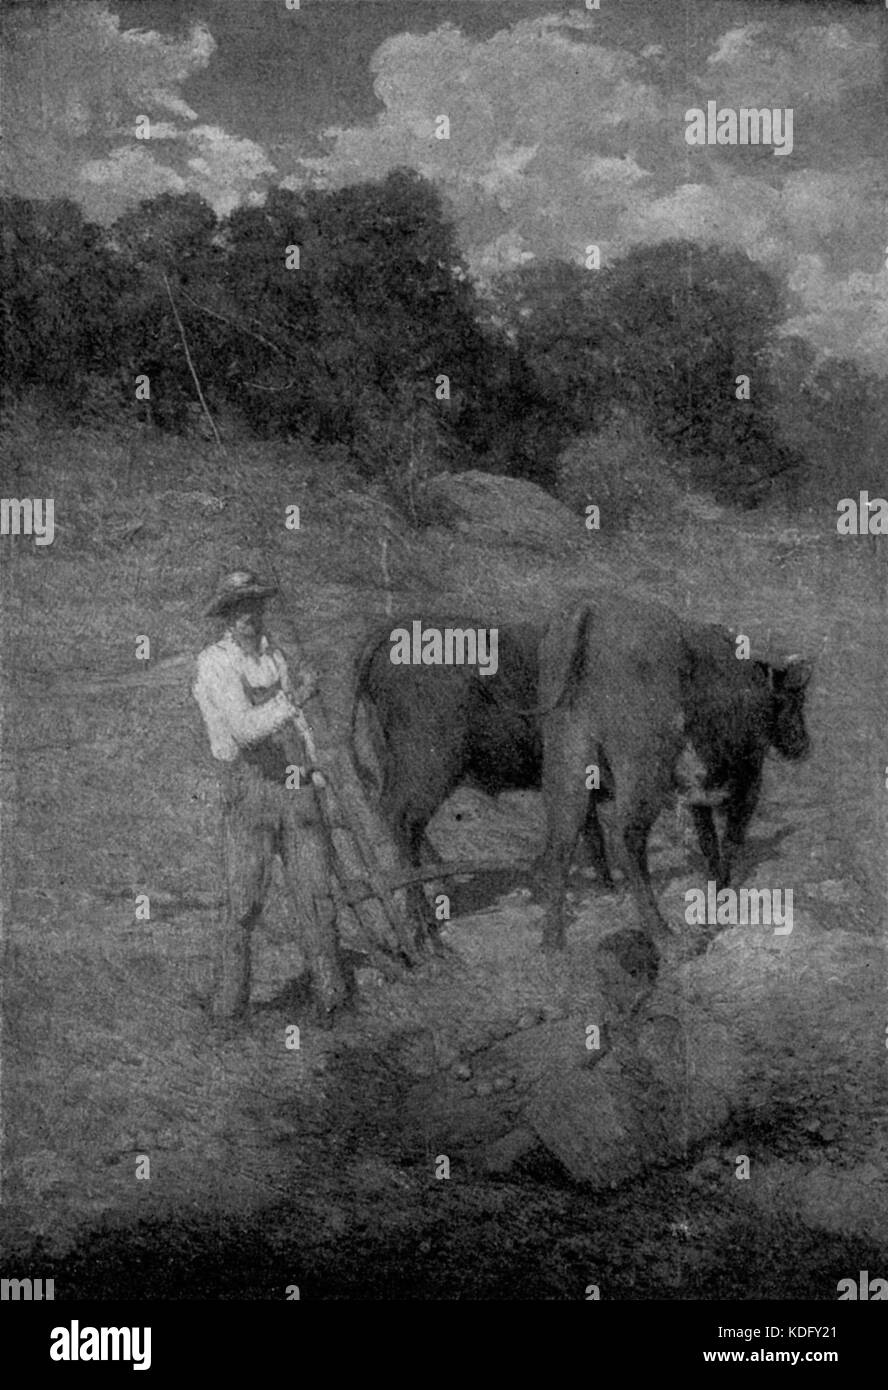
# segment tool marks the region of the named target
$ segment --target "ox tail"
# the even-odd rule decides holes
[[[564,704],[570,702],[583,677],[586,667],[588,637],[593,619],[592,609],[585,603],[577,603],[564,615],[552,621],[546,628],[539,646],[539,691],[542,698],[538,704],[527,706],[517,706],[499,693],[495,680],[480,686],[481,691],[510,713],[525,717],[542,718],[553,713]]]
[[[355,661],[353,681],[353,693],[349,731],[349,744],[353,764],[360,780],[366,789],[378,795],[381,789],[381,781],[377,772],[364,761],[359,753],[357,739],[357,722],[359,711],[363,706],[367,719],[367,726],[373,751],[381,768],[385,766],[385,736],[370,689],[370,669],[381,640],[378,632],[366,639]]]
[[[542,717],[572,702],[585,674],[587,662],[588,642],[593,621],[593,612],[588,602],[578,602],[548,624],[540,645],[540,685],[541,706],[537,713]]]

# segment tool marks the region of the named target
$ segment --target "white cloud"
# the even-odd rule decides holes
[[[150,120],[148,127],[148,139],[151,141],[170,140],[174,140],[179,138],[181,134],[179,127],[171,122]]]
[[[374,54],[375,91],[385,109],[367,124],[327,131],[329,155],[301,161],[284,184],[294,188],[310,182],[331,186],[382,176],[399,163],[414,166],[439,186],[458,225],[472,272],[480,282],[536,257],[559,256],[577,263],[588,243],[599,244],[605,264],[634,245],[678,237],[740,249],[777,272],[792,274],[801,256],[822,256],[831,268],[829,301],[837,315],[836,341],[848,346],[856,323],[868,344],[880,315],[864,315],[852,275],[856,258],[870,254],[874,227],[883,225],[886,171],[854,129],[854,88],[866,88],[875,78],[877,55],[864,27],[756,22],[728,29],[716,40],[706,66],[704,89],[724,103],[797,106],[802,128],[812,105],[844,118],[842,169],[768,168],[740,152],[701,153],[690,179],[683,111],[700,96],[660,85],[657,45],[648,45],[638,58],[627,50],[601,45],[594,16],[525,19],[485,39],[471,38],[450,24],[424,35],[402,34],[388,39]],[[806,300],[801,321],[819,341],[829,335],[829,317]],[[434,139],[435,116],[449,116],[450,140]]]
[[[301,161],[288,182],[298,185],[302,171],[314,177],[322,172],[332,185],[382,175],[396,164],[409,164],[447,186],[474,184],[497,193],[503,182],[521,175],[534,155],[538,164],[554,159],[574,166],[611,140],[623,149],[627,131],[654,124],[660,112],[658,94],[643,78],[643,65],[630,53],[589,42],[592,21],[572,16],[569,22],[548,18],[521,21],[481,42],[448,24],[426,35],[401,34],[384,41],[370,64],[375,74],[374,91],[386,109],[370,125],[326,131],[332,147],[326,159]],[[435,139],[435,119],[446,114],[450,123],[450,140]]]
[[[95,0],[56,7],[17,23],[13,16],[3,69],[4,101],[11,133],[39,129],[63,143],[91,134],[104,135],[124,128],[134,133],[135,116],[163,112],[188,120],[196,120],[196,114],[182,98],[179,88],[189,77],[207,66],[217,45],[204,24],[195,22],[186,38],[174,39],[153,31],[121,30],[119,17]]]
[[[783,185],[782,196],[786,219],[792,228],[794,245],[799,252],[829,249],[850,249],[873,235],[884,222],[884,210],[888,200],[888,171],[885,164],[869,157],[847,163],[843,169],[826,171],[807,168],[791,174]]]
[[[716,49],[707,60],[707,66],[716,66],[755,59],[755,41],[765,31],[766,25],[760,22],[754,22],[725,32],[719,39]]]
[[[853,358],[879,376],[888,377],[888,267],[874,273],[854,271],[847,276],[831,272],[819,255],[802,257],[790,279],[790,289],[799,295],[804,308],[783,325],[781,332],[806,337],[825,353]]]
[[[490,196],[499,195],[500,199],[519,184],[528,166],[538,152],[539,144],[516,146],[510,141],[504,141],[493,153],[488,167],[476,175],[476,181]]]
[[[888,171],[874,159],[864,159],[840,171],[798,170],[776,188],[762,179],[723,171],[714,183],[684,183],[658,199],[636,203],[621,221],[619,232],[629,242],[647,242],[674,237],[686,237],[708,244],[720,244],[744,249],[751,257],[789,275],[805,255],[830,256],[837,264],[847,263],[862,247],[869,256],[874,233],[881,223],[888,190]]]
[[[637,184],[652,177],[650,171],[643,169],[631,155],[620,157],[610,157],[590,156],[581,169],[580,178],[585,185],[606,189],[611,196],[615,196],[620,188],[634,189]]]
[[[522,254],[558,254],[574,260],[591,240],[605,247],[619,219],[648,175],[633,154],[656,139],[662,116],[662,94],[647,80],[648,65],[630,52],[594,42],[595,16],[576,15],[523,20],[481,41],[448,24],[424,35],[401,34],[388,39],[373,55],[374,89],[385,109],[369,124],[325,131],[331,150],[326,157],[300,160],[283,185],[294,189],[309,183],[334,186],[383,176],[396,165],[411,165],[439,186],[459,223],[473,272],[487,276],[492,266],[511,264],[509,247],[520,245]],[[435,139],[435,119],[444,114],[450,121],[450,139]]]
[[[180,171],[160,159],[144,145],[119,146],[103,159],[87,161],[78,172],[83,201],[89,202],[101,220],[111,221],[129,206],[163,192],[196,192],[215,208],[221,217],[242,202],[251,201],[257,183],[274,170],[262,149],[252,141],[229,136],[221,127],[194,126],[185,132],[174,131],[164,136],[183,145],[188,153]]]
[[[881,82],[882,62],[878,38],[855,37],[844,24],[787,26],[786,21],[765,23],[757,22],[725,32],[707,61],[707,76],[698,79],[699,88],[726,105],[779,106],[835,102],[853,89],[874,86]]]
[[[631,243],[646,243],[675,238],[687,238],[708,245],[723,245],[744,249],[755,259],[769,261],[779,254],[783,243],[781,239],[780,195],[768,186],[754,179],[738,177],[715,185],[688,183],[680,185],[667,195],[636,207],[621,221],[620,234]]]
[[[274,172],[274,167],[261,147],[251,140],[232,136],[217,126],[199,125],[185,132],[185,144],[191,153],[186,162],[190,175],[188,182],[190,187],[201,194],[215,209],[219,215],[226,215],[242,202],[258,183]]]
[[[170,167],[162,164],[143,146],[123,146],[115,150],[104,159],[87,161],[79,170],[78,181],[82,197],[95,211],[94,215],[104,221],[112,221],[125,207],[166,192],[179,193],[187,190],[186,181]]]
[[[11,39],[4,56],[3,82],[7,140],[3,158],[4,184],[11,191],[30,197],[69,196],[81,202],[88,217],[107,222],[138,201],[163,192],[196,191],[223,214],[250,197],[274,169],[263,150],[255,143],[198,121],[198,114],[182,96],[182,85],[211,62],[217,44],[205,24],[195,21],[185,37],[173,38],[152,30],[122,29],[120,17],[96,0],[56,7],[10,25]],[[136,139],[138,116],[149,117],[149,140]],[[171,141],[172,148],[159,155],[156,144]],[[54,94],[51,102],[44,101],[47,90]]]
[[[475,278],[482,284],[504,273],[510,272],[535,259],[534,254],[520,234],[512,232],[503,234],[478,250],[475,257]]]

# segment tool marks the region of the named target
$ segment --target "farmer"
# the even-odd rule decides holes
[[[316,675],[300,668],[298,687],[292,684],[285,659],[263,630],[265,601],[278,591],[276,585],[263,582],[252,572],[239,571],[225,576],[207,613],[224,621],[223,636],[200,653],[192,692],[200,708],[221,779],[227,904],[221,943],[221,969],[213,1011],[218,1020],[242,1016],[250,999],[250,933],[262,911],[270,885],[274,854],[280,855],[311,982],[319,1022],[327,1027],[350,992],[340,957],[330,885],[330,851],[316,791],[325,784],[315,766],[317,757],[311,733],[300,706],[315,691]]]

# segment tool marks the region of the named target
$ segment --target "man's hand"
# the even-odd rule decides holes
[[[300,678],[294,689],[292,699],[297,706],[301,706],[315,694],[318,688],[318,673],[308,668],[303,668],[300,673]]]
[[[334,756],[330,751],[324,748],[315,748],[315,755],[312,760],[312,770],[317,772],[328,777],[334,770]]]

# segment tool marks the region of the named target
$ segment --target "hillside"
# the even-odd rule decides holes
[[[650,597],[816,659],[808,714],[815,755],[798,768],[770,762],[751,846],[795,888],[799,930],[790,974],[805,1039],[836,970],[861,957],[872,988],[884,980],[885,557],[865,540],[836,537],[834,516],[739,516],[690,498],[678,523],[598,533],[529,484],[458,479],[430,490],[419,529],[331,455],[293,443],[230,442],[222,453],[206,440],[70,429],[22,412],[6,428],[7,493],[55,498],[56,539],[47,547],[18,536],[2,540],[5,1025],[4,1237],[13,1252],[42,1243],[44,1271],[83,1295],[115,1288],[202,1290],[212,1297],[277,1297],[294,1279],[321,1296],[393,1296],[578,1297],[594,1265],[615,1297],[831,1297],[830,1283],[888,1249],[884,1138],[874,1069],[883,1023],[859,972],[825,1011],[837,1029],[872,1028],[874,1054],[859,1058],[858,1091],[849,1091],[849,1058],[823,1079],[823,1055],[798,1048],[810,1080],[781,1115],[778,1085],[758,1079],[666,1157],[667,1169],[630,1174],[634,1187],[590,1200],[568,1183],[569,1156],[527,1124],[542,1055],[556,1067],[592,1018],[610,1018],[615,1033],[638,1001],[637,986],[599,943],[634,907],[575,874],[569,951],[561,962],[540,957],[525,862],[541,841],[540,809],[531,793],[492,802],[464,789],[435,818],[434,841],[445,857],[515,858],[515,874],[463,881],[455,892],[449,956],[392,985],[365,974],[358,1011],[329,1037],[307,1029],[299,1052],[284,1048],[284,1025],[300,1018],[299,959],[278,897],[256,940],[255,1022],[245,1034],[223,1038],[206,1021],[219,849],[215,778],[188,685],[190,660],[209,637],[201,613],[219,573],[239,566],[278,574],[284,592],[269,618],[282,643],[298,640],[320,672],[324,706],[340,734],[350,715],[350,664],[366,630],[392,612],[467,611],[494,622],[540,617],[561,600],[601,586]],[[687,824],[662,817],[651,863],[663,909],[675,920],[693,872]],[[760,1179],[739,1197],[721,1174],[754,1143]],[[232,1242],[251,1246],[237,1276],[205,1234],[225,1217]],[[731,1257],[768,1230],[769,1261],[750,1260],[742,1288]],[[706,997],[706,979],[673,974],[668,986],[681,997]],[[434,1160],[444,1152],[453,1162],[450,1182],[434,1181]],[[135,894],[150,894],[151,922],[135,921]],[[136,1154],[151,1155],[151,1181],[134,1178]],[[300,506],[300,530],[285,529],[285,506]],[[664,1255],[670,1225],[692,1229]],[[139,636],[150,637],[151,661],[134,659]]]

